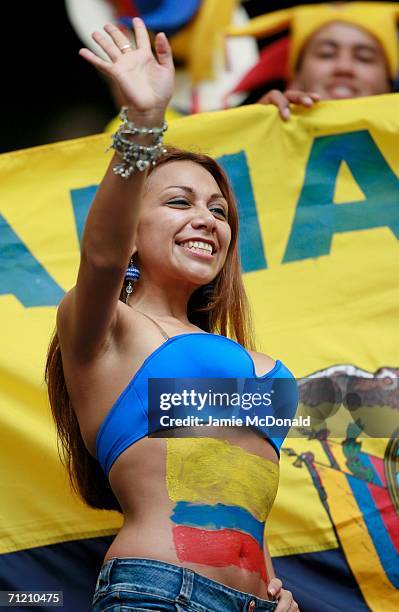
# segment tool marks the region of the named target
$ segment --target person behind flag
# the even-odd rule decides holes
[[[284,78],[288,84],[286,91],[272,89],[262,96],[257,102],[276,105],[283,119],[289,119],[291,103],[311,107],[320,100],[337,100],[390,93],[399,68],[397,22],[399,11],[398,3],[389,2],[341,2],[306,6],[300,6],[271,13],[255,18],[245,27],[231,29],[228,34],[263,37],[290,28],[290,38],[277,40],[263,50],[260,61],[243,79],[235,91],[266,84],[269,79]]]
[[[105,34],[94,31],[93,38],[110,61],[87,49],[80,49],[81,57],[113,78],[128,103],[121,111],[122,124],[113,137],[115,153],[90,208],[82,240],[80,265],[76,285],[63,297],[57,312],[57,329],[49,348],[45,372],[51,408],[72,486],[90,508],[117,510],[125,521],[105,555],[93,596],[93,612],[115,609],[180,610],[291,612],[299,609],[291,594],[275,576],[264,537],[265,524],[277,492],[280,450],[283,439],[250,430],[238,438],[228,431],[206,437],[190,430],[191,437],[150,437],[149,419],[154,407],[149,400],[149,380],[153,378],[248,378],[258,386],[263,379],[286,378],[296,385],[288,407],[294,415],[298,399],[296,380],[281,361],[244,347],[254,345],[238,253],[238,213],[230,185],[221,167],[209,156],[163,146],[164,114],[173,92],[174,70],[171,49],[163,32],[156,35],[154,58],[147,29],[140,18],[133,19],[137,48],[133,48],[128,39],[114,24],[104,25]],[[226,337],[229,330],[236,340]]]

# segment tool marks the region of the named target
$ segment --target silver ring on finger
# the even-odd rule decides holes
[[[123,53],[125,53],[129,51],[133,50],[132,44],[128,43],[124,45],[120,48],[120,51]]]

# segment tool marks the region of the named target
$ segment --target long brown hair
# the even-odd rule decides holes
[[[228,204],[228,220],[231,230],[231,239],[224,266],[212,283],[201,287],[192,294],[188,304],[188,320],[207,332],[217,333],[230,337],[248,349],[255,348],[250,310],[242,279],[242,273],[238,250],[238,212],[234,196],[224,171],[215,160],[206,155],[182,150],[172,147],[167,147],[167,151],[157,163],[156,167],[172,161],[191,161],[204,167],[213,176]],[[98,509],[116,510],[122,514],[122,510],[99,463],[88,451],[83,440],[77,418],[70,401],[63,370],[61,350],[56,329],[49,345],[45,373],[52,416],[56,425],[59,456],[68,471],[71,488],[88,506]],[[121,289],[120,300],[125,301],[124,284]]]

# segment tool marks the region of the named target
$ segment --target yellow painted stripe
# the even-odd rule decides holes
[[[373,611],[396,612],[399,608],[399,592],[388,579],[382,566],[360,511],[345,475],[331,469],[318,466],[318,470],[327,493],[329,506],[345,555],[361,591],[368,605]]]
[[[344,454],[342,444],[342,439],[338,442],[331,440],[330,443],[330,448],[334,457],[338,464],[341,472],[353,475],[353,474],[346,464],[347,459]]]
[[[264,521],[269,513],[277,492],[279,476],[279,466],[271,461],[251,453],[236,445],[230,444],[225,441],[207,438],[167,439],[166,479],[169,498],[176,501],[200,502],[210,504],[223,503],[229,505],[236,505],[246,509],[258,519]]]

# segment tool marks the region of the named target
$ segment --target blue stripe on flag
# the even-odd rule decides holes
[[[213,530],[224,529],[232,529],[250,534],[259,543],[262,548],[263,545],[263,536],[264,524],[258,520],[246,510],[237,506],[230,506],[219,503],[214,505],[207,505],[195,504],[188,502],[178,502],[175,507],[171,518],[175,523],[188,526],[205,528]]]

